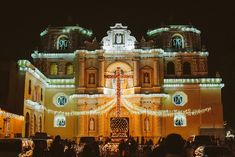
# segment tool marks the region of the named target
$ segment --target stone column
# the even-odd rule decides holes
[[[65,64],[64,60],[59,60],[58,65],[58,74],[59,76],[63,76],[65,73]]]
[[[104,87],[104,60],[103,59],[99,59],[99,77],[98,75],[99,79],[99,83],[98,86],[100,87]]]
[[[153,63],[153,86],[155,86],[159,85],[159,78],[158,74],[159,72],[159,68],[158,63],[159,65],[158,60],[157,58],[154,58]]]
[[[152,119],[152,127],[153,125],[152,129],[154,138],[154,140],[157,140],[157,137],[161,136],[161,128],[162,126],[161,121],[161,117],[155,116],[153,116]],[[155,109],[153,110],[159,110],[160,108],[160,104],[155,104],[153,108]]]
[[[139,87],[139,59],[135,59],[134,62],[134,87]]]

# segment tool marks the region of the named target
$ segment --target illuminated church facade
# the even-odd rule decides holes
[[[192,135],[201,134],[209,134],[217,136],[223,136],[223,109],[221,98],[222,79],[218,75],[212,78],[208,76],[208,70],[207,61],[208,53],[202,49],[200,31],[192,26],[182,25],[171,25],[147,31],[147,41],[143,36],[139,43],[127,28],[128,27],[118,23],[111,27],[100,43],[92,36],[92,32],[79,26],[49,27],[41,33],[41,44],[38,50],[32,53],[33,63],[23,59],[18,61],[19,72],[24,80],[24,109],[23,113],[25,118],[23,130],[23,136],[27,137],[33,135],[37,132],[45,132],[50,135],[54,136],[58,134],[65,138],[78,139],[89,136],[99,137],[124,138],[130,136],[151,138],[155,140],[172,132],[179,133],[186,138]]]

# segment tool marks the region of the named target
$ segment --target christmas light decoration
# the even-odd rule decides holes
[[[208,112],[212,111],[211,110],[211,107],[209,107],[202,109],[195,109],[175,110],[154,110],[146,109],[146,108],[134,105],[122,97],[121,102],[123,107],[124,107],[131,113],[140,115],[141,114],[146,114],[161,117],[170,117],[175,116],[173,115],[177,113],[180,114],[184,114],[188,116],[194,116]],[[30,105],[36,109],[34,110],[40,111],[44,110],[45,111],[49,114],[55,114],[53,115],[60,114],[67,116],[72,116],[91,115],[98,115],[103,114],[109,112],[114,106],[115,108],[116,102],[117,102],[115,98],[105,104],[94,109],[81,111],[72,111],[68,112],[51,110],[52,109],[47,109],[45,106],[41,105],[39,105],[39,103],[31,101],[32,100],[27,100],[24,102],[28,105]]]
[[[181,56],[186,55],[194,55],[205,56],[203,57],[209,56],[209,52],[200,52],[202,51],[197,52],[193,51],[194,52],[162,52],[163,56],[166,57],[172,57],[179,56],[183,55]]]
[[[20,120],[24,120],[24,116],[19,115],[4,111],[0,109],[0,116],[6,117],[7,118],[11,118]]]
[[[171,25],[168,27],[164,27],[152,30],[149,30],[147,33],[148,36],[153,36],[157,34],[158,33],[160,33],[170,31],[170,29],[177,29],[184,32],[191,32],[199,34],[201,33],[200,30],[196,29],[196,28],[184,25]]]
[[[196,109],[176,110],[152,110],[148,109],[138,106],[134,105],[126,100],[127,99],[122,99],[123,105],[128,111],[134,114],[146,114],[161,117],[171,117],[178,113],[179,114],[184,114],[188,116],[193,116],[207,112],[211,111],[211,107],[206,108],[202,109]]]
[[[33,51],[35,52],[31,54],[31,57],[35,59],[36,58],[60,58],[69,59],[71,60],[75,58],[75,53],[54,53],[42,52],[38,53],[38,51]]]
[[[92,31],[79,26],[66,26],[62,28],[65,28],[60,31],[63,33],[70,33],[72,31],[76,31],[77,30],[81,33],[87,36],[92,36],[93,32]],[[50,28],[48,28],[42,32],[41,31],[40,36],[43,36],[47,34],[49,30],[50,29],[54,29],[52,28],[48,27]]]
[[[91,94],[93,95],[87,94],[74,94],[69,97],[70,99],[81,98],[100,98],[104,97],[107,98],[111,98],[115,97],[115,95],[105,94]]]
[[[170,84],[171,83],[175,84],[177,83],[181,84],[181,83],[185,84],[183,83],[221,83],[222,81],[222,79],[220,78],[199,78],[193,79],[189,78],[191,79],[187,78],[189,79],[164,79],[164,84],[166,83]]]
[[[28,106],[32,107],[37,111],[41,111],[43,110],[50,114],[55,114],[53,115],[60,114],[67,116],[73,116],[90,115],[97,115],[105,113],[109,111],[115,106],[116,100],[117,99],[112,99],[112,100],[101,106],[94,108],[96,109],[81,111],[73,111],[67,112],[61,111],[57,111],[46,108],[44,105],[40,105],[38,102],[34,102],[30,100],[25,100],[25,104]]]
[[[165,97],[165,98],[169,97],[169,94],[131,94],[127,95],[124,95],[121,97],[126,98],[130,98],[137,97],[146,98],[161,97]]]
[[[19,60],[18,63],[20,72],[21,71],[25,71],[29,73],[39,80],[40,81],[47,87],[50,88],[75,88],[75,80],[74,78],[70,79],[50,79],[48,78],[43,74],[27,60]]]
[[[221,84],[222,80],[221,78],[201,78],[191,79],[187,78],[189,79],[164,79],[164,83],[163,87],[183,87],[184,85],[188,85],[199,84],[199,87],[204,88],[223,88],[224,86],[224,85],[222,82]]]

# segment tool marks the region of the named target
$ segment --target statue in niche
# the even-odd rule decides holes
[[[149,124],[149,120],[150,119],[146,118],[145,117],[144,124],[145,131],[149,131],[150,129]]]
[[[123,38],[123,34],[119,33],[116,33],[115,36],[115,44],[123,44],[124,43]]]
[[[199,65],[200,69],[200,71],[204,71],[202,72],[206,71],[205,68],[205,66],[204,61],[200,61]]]
[[[95,74],[91,73],[93,74],[89,74],[89,84],[94,84],[95,82]]]
[[[144,83],[150,83],[149,75],[150,74],[146,72],[145,74],[144,72]]]
[[[89,125],[89,129],[90,131],[94,131],[95,129],[95,123],[93,118],[90,118]]]

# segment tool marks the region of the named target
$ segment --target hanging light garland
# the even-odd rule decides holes
[[[6,117],[7,118],[11,118],[20,120],[24,120],[24,116],[19,115],[4,111],[0,109],[0,116]]]
[[[148,109],[138,106],[136,106],[129,102],[125,99],[122,99],[123,105],[128,111],[134,114],[146,114],[155,116],[164,117],[170,117],[174,116],[174,115],[179,113],[184,114],[188,116],[193,116],[207,112],[211,111],[211,107],[209,107],[202,109],[196,109],[176,110],[152,110]]]
[[[55,114],[53,115],[60,114],[67,116],[74,116],[89,115],[87,114],[92,115],[97,115],[102,114],[107,112],[113,108],[116,102],[116,99],[112,99],[112,100],[101,106],[96,108],[96,109],[81,111],[75,111],[67,112],[61,111],[57,111],[49,109],[48,109],[44,106],[43,105],[39,105],[39,103],[31,101],[32,100],[25,100],[26,105],[27,105],[33,108],[38,111],[42,111],[43,110],[50,114]]]
[[[122,106],[124,106],[130,113],[134,114],[138,114],[138,115],[142,114],[146,114],[161,117],[172,117],[176,114],[184,114],[188,116],[194,116],[208,112],[212,111],[211,110],[211,107],[209,107],[202,109],[195,109],[175,110],[154,110],[146,109],[146,108],[134,105],[126,100],[127,99],[123,98],[121,100]],[[101,106],[91,110],[79,111],[72,111],[68,112],[51,110],[52,109],[47,109],[45,106],[41,105],[39,105],[39,103],[28,100],[25,101],[27,105],[31,106],[35,109],[40,111],[43,110],[47,112],[48,114],[52,114],[56,115],[57,114],[61,114],[67,116],[73,116],[92,115],[100,115],[109,112],[116,104],[116,99],[112,99],[112,100],[108,102]],[[1,115],[1,111],[0,113]]]

